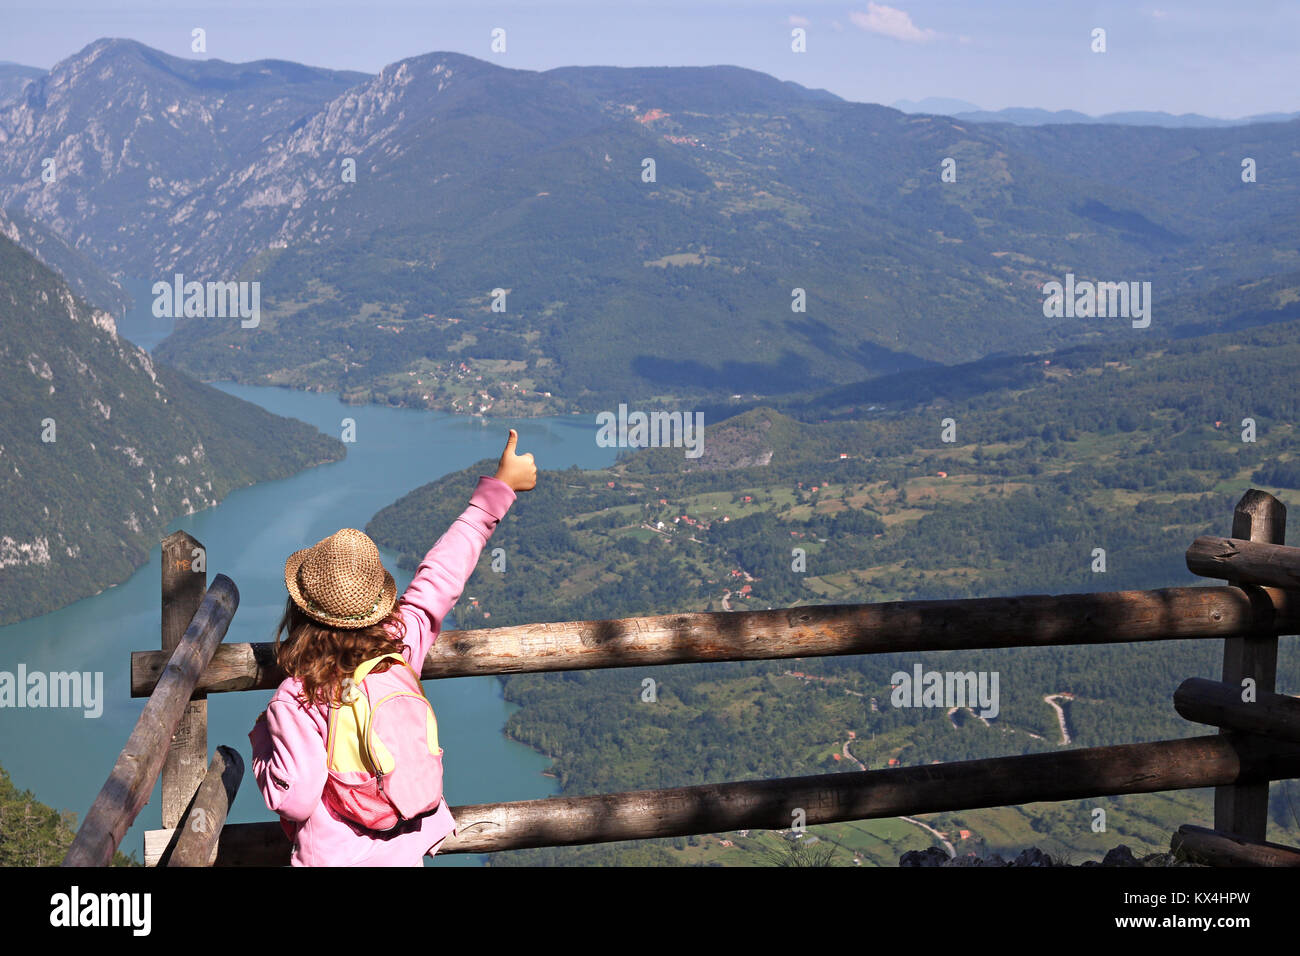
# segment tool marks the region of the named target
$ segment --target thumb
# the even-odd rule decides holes
[[[516,430],[512,428],[509,431],[507,440],[503,454],[503,457],[514,453],[517,442],[518,435]]]

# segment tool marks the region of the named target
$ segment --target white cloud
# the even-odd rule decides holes
[[[932,39],[937,35],[934,30],[918,28],[913,22],[909,14],[902,10],[869,1],[867,13],[855,11],[849,13],[849,19],[861,29],[908,42],[922,42]]]
[[[810,21],[805,17],[797,15],[791,15],[788,19],[789,25],[806,27],[810,25]]]

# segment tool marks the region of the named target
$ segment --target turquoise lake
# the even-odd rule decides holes
[[[240,607],[224,640],[234,642],[270,641],[284,605],[283,563],[288,554],[344,527],[363,528],[376,512],[422,484],[501,452],[509,426],[519,431],[518,451],[534,453],[540,469],[595,468],[612,464],[618,449],[598,447],[591,416],[506,420],[469,418],[435,412],[342,404],[334,394],[218,383],[220,390],[341,437],[343,418],[355,419],[355,442],[347,445],[347,459],[309,469],[290,478],[235,490],[216,507],[173,521],[166,531],[184,529],[206,546],[208,581],[221,572],[232,578],[240,590]],[[30,789],[40,801],[83,817],[107,777],[145,702],[128,696],[130,652],[160,646],[160,548],[155,544],[149,562],[123,583],[52,613],[0,628],[0,671],[103,671],[103,715],[92,719],[73,709],[6,709],[0,744],[0,762],[20,789]],[[502,727],[515,708],[503,699],[497,678],[479,677],[426,682],[446,753],[446,794],[451,805],[542,798],[556,793],[555,781],[542,775],[550,760],[504,736]],[[230,745],[250,761],[248,730],[271,696],[270,690],[210,696],[208,746]],[[148,313],[148,298],[136,295],[144,303],[120,324],[122,335],[149,349],[168,333]],[[273,821],[247,771],[229,818],[231,822]],[[160,827],[158,788],[121,846],[142,860],[143,830]],[[395,554],[380,549],[384,562],[403,589],[412,574],[397,567]],[[481,857],[454,855],[435,859],[430,865],[478,865]],[[430,547],[446,528],[428,528]],[[467,482],[462,494],[467,503],[473,482]],[[443,627],[455,628],[455,610]],[[464,594],[474,595],[473,578]]]

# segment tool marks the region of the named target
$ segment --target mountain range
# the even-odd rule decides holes
[[[1286,122],[1300,117],[1300,112],[1276,112],[1256,114],[1233,119],[1210,117],[1195,113],[1173,114],[1162,111],[1123,111],[1092,115],[1073,110],[1050,110],[1026,107],[1013,107],[992,111],[966,101],[947,98],[929,97],[918,101],[898,100],[890,105],[906,113],[946,115],[962,121],[977,122],[1002,122],[1020,125],[1040,125],[1052,123],[1076,123],[1154,126],[1170,128],[1241,126],[1256,123]]]
[[[178,59],[126,40],[100,40],[54,67],[0,112],[0,205],[38,222],[116,277],[259,282],[263,315],[255,330],[207,317],[183,317],[156,355],[201,378],[340,389],[348,399],[523,414],[608,407],[617,400],[702,401],[737,393],[775,395],[1005,352],[1041,350],[1136,332],[1125,319],[1044,320],[1042,286],[1048,280],[1151,281],[1159,327],[1208,319],[1172,304],[1229,295],[1244,284],[1296,273],[1299,121],[1200,130],[1136,126],[979,124],[858,103],[736,67],[518,70],[450,52],[410,57],[369,76],[268,61],[246,64]],[[1242,182],[1243,157],[1258,164],[1258,182]],[[44,183],[41,163],[51,156],[58,178]]]

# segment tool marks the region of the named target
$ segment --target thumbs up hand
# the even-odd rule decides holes
[[[518,436],[516,430],[511,429],[494,477],[505,482],[516,492],[532,490],[536,486],[537,470],[532,453],[517,455],[515,451]]]

